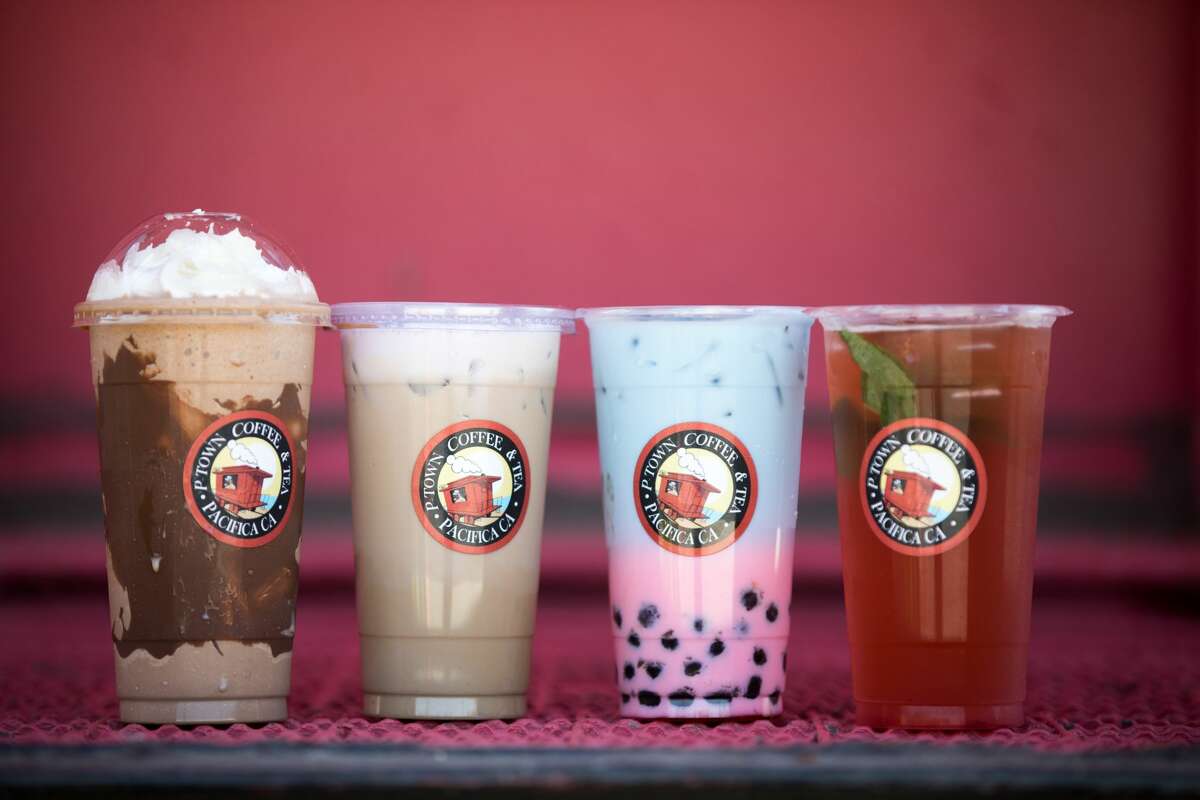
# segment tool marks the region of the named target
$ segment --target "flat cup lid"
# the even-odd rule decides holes
[[[598,322],[636,321],[651,322],[688,322],[759,321],[768,322],[781,319],[811,321],[810,308],[797,306],[733,306],[715,305],[693,306],[638,306],[582,308],[575,313],[590,326]]]
[[[352,302],[332,305],[332,324],[339,329],[398,329],[402,328],[531,331],[551,331],[569,335],[575,331],[574,312],[563,308],[532,306],[518,306],[464,303],[404,302]]]
[[[1057,318],[1074,313],[1063,306],[1008,304],[975,305],[969,304],[931,304],[927,305],[878,305],[832,306],[813,309],[813,313],[827,330],[861,330],[907,328],[980,327],[1013,325],[1023,327],[1050,327]]]

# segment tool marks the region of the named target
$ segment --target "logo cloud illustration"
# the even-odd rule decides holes
[[[680,467],[694,476],[702,480],[706,478],[705,472],[699,458],[691,452],[685,449],[680,449],[678,453],[678,459]]]
[[[259,467],[257,459],[249,447],[236,440],[231,440],[228,445],[230,455],[234,460],[253,467]]]
[[[925,477],[930,477],[931,473],[931,469],[927,461],[918,452],[906,444],[901,447],[901,454],[904,465],[912,471],[917,473]]]
[[[466,457],[458,455],[450,455],[447,460],[447,464],[455,474],[470,475],[482,475],[483,471],[475,462]]]

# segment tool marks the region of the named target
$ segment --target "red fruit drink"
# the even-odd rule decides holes
[[[988,728],[1023,723],[1040,453],[1052,323],[1067,309],[1039,306],[867,306],[822,309],[818,314],[824,326],[838,473],[838,502],[855,702],[859,723],[873,727]]]

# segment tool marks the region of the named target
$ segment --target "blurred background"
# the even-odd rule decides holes
[[[1196,7],[1189,3],[1072,0],[1050,3],[910,2],[571,3],[297,2],[10,2],[2,5],[1,132],[8,198],[0,229],[8,288],[0,399],[0,534],[35,546],[75,535],[88,559],[104,558],[86,334],[70,330],[71,311],[106,252],[135,224],[158,212],[199,208],[246,213],[287,243],[328,302],[367,299],[450,300],[563,305],[698,303],[1036,302],[1069,305],[1077,313],[1056,326],[1044,454],[1041,530],[1046,537],[1185,538],[1195,534],[1200,370]],[[551,542],[599,540],[600,486],[586,331],[563,348],[552,451],[547,533]],[[319,337],[305,534],[349,558],[348,468],[337,335]],[[833,455],[820,339],[814,340],[801,480],[800,530],[815,540],[834,542]]]

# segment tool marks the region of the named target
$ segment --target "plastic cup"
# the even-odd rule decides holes
[[[537,592],[549,438],[561,334],[574,332],[573,313],[564,309],[463,304],[352,303],[334,306],[332,319],[341,332],[349,422],[357,593],[365,712],[371,716],[442,719],[516,718],[525,712]]]
[[[320,303],[224,298],[89,301],[75,307],[75,326],[89,329],[92,376],[97,402],[111,628],[121,720],[148,724],[260,722],[286,719],[289,691],[315,330],[328,322],[328,307]],[[142,226],[113,252],[118,255],[178,227],[214,223],[244,229],[270,256],[281,251],[237,217],[197,214],[164,216]]]
[[[1043,414],[1052,323],[1069,310],[1046,306],[994,305],[990,306],[867,306],[817,309],[824,329],[836,451],[844,585],[858,723],[870,726],[944,729],[1013,726],[1023,723]]]
[[[614,648],[623,716],[653,718],[770,716],[781,712],[784,692],[808,340],[812,319],[802,309],[779,307],[644,307],[581,309],[590,333],[602,471]]]

